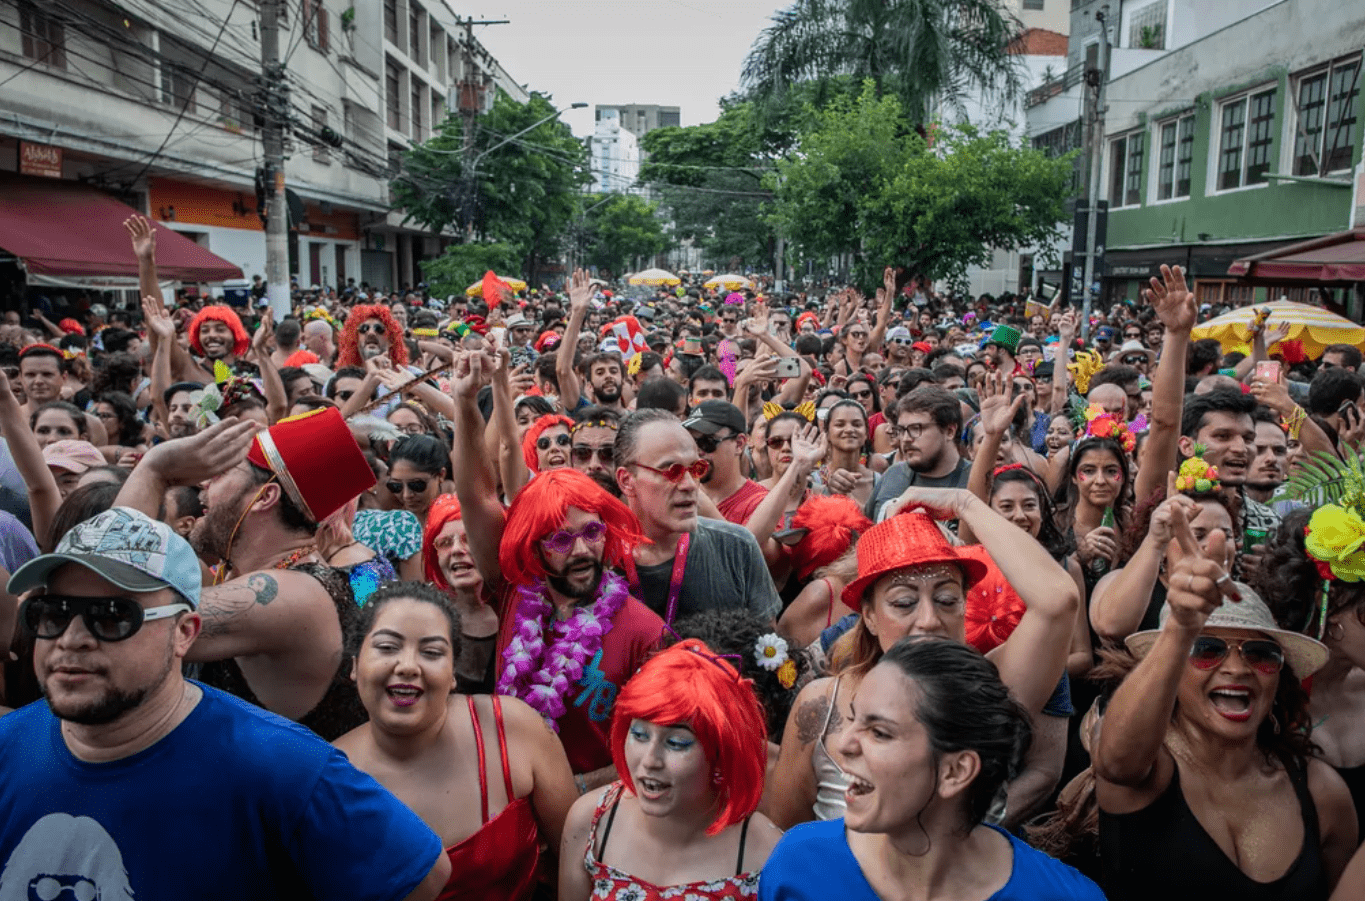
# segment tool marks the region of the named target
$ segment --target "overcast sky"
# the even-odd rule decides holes
[[[564,119],[580,137],[593,133],[593,105],[638,103],[679,106],[683,126],[713,121],[719,114],[718,99],[738,88],[742,63],[756,37],[774,12],[790,4],[781,0],[463,0],[455,5],[461,15],[483,20],[509,19],[511,24],[475,28],[476,37],[493,53],[516,81],[553,97],[558,107],[581,101],[589,104],[588,109],[564,112]]]

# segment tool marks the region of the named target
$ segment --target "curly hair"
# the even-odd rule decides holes
[[[364,365],[359,350],[359,328],[366,321],[378,318],[384,326],[389,343],[388,355],[393,365],[399,367],[407,366],[409,360],[403,332],[387,305],[358,305],[352,308],[337,339],[338,352],[337,359],[338,368]]]
[[[204,306],[191,320],[187,328],[190,346],[196,354],[204,355],[199,333],[204,323],[211,320],[221,322],[229,328],[233,336],[232,355],[237,356],[244,355],[250,346],[250,337],[246,331],[237,313],[230,307],[218,304]]]
[[[713,608],[679,619],[672,628],[677,640],[697,639],[736,666],[742,678],[751,680],[765,713],[769,740],[779,743],[792,705],[809,668],[809,661],[788,638],[790,657],[797,669],[796,679],[791,688],[784,687],[775,671],[760,666],[755,651],[759,639],[765,635],[776,634],[770,623],[746,610]]]
[[[90,390],[92,395],[97,397],[110,391],[119,391],[131,394],[142,377],[142,362],[136,357],[128,353],[105,354],[93,370]]]
[[[1326,620],[1348,610],[1365,625],[1365,583],[1330,580],[1325,586],[1316,564],[1305,548],[1305,529],[1313,511],[1306,508],[1288,513],[1274,533],[1267,537],[1260,568],[1249,574],[1252,586],[1264,599],[1281,627],[1316,637],[1326,628],[1321,619],[1323,590],[1327,591]]]
[[[132,447],[141,444],[143,433],[143,425],[138,418],[136,404],[130,395],[122,391],[112,390],[95,396],[94,403],[106,403],[112,408],[118,423],[118,432],[108,436],[111,443]]]

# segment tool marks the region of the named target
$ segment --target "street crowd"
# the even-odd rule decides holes
[[[260,284],[243,306],[160,292],[154,227],[137,216],[125,223],[140,270],[141,307],[117,310],[73,295],[8,312],[0,329],[0,642],[7,646],[0,721],[0,899],[727,899],[1363,899],[1359,821],[1365,798],[1365,387],[1358,345],[1321,343],[1308,329],[1258,308],[1201,308],[1181,269],[1164,266],[1141,295],[1093,313],[1025,296],[963,298],[888,266],[877,291],[709,289],[690,279],[633,293],[574,271],[559,290],[513,287],[492,273],[464,295],[292,286],[292,312],[275,321]],[[1191,335],[1217,313],[1241,318],[1222,339]]]

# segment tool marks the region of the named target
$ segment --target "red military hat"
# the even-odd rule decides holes
[[[288,495],[313,522],[319,522],[374,485],[377,480],[338,408],[323,408],[283,419],[268,429],[257,433],[248,452],[249,462],[274,474]]]

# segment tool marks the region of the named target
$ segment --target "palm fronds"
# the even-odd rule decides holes
[[[1315,507],[1333,504],[1360,508],[1365,501],[1365,452],[1350,449],[1345,460],[1324,451],[1318,451],[1301,458],[1285,485],[1286,495],[1292,499],[1301,500]]]

